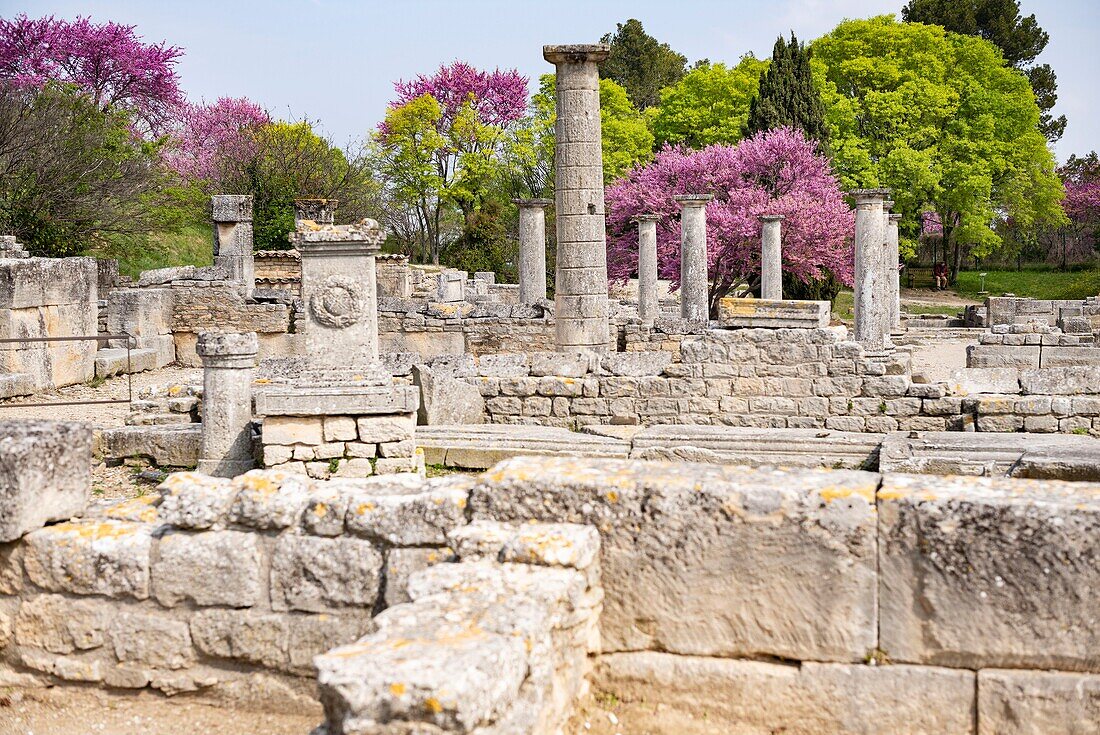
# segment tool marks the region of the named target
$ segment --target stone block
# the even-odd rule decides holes
[[[1021,369],[1036,368],[1040,367],[1040,346],[976,345],[967,346],[966,364],[967,368],[1017,368]]]
[[[107,459],[145,458],[162,467],[193,467],[197,464],[201,438],[201,425],[197,424],[158,426],[131,426],[100,429],[99,434],[99,449],[97,453]]]
[[[37,586],[52,592],[146,599],[149,595],[151,537],[151,527],[145,524],[110,520],[84,520],[58,524],[34,531],[25,537],[26,549],[24,563],[28,576]]]
[[[141,289],[117,289],[108,296],[108,332],[115,334],[125,333],[135,337],[146,337],[171,334],[174,295],[171,289],[163,288],[145,288]]]
[[[616,376],[629,377],[658,376],[672,363],[672,355],[667,352],[661,351],[659,352],[626,352],[609,354],[603,357],[601,364],[604,371]]]
[[[477,386],[451,376],[437,373],[435,369],[416,364],[413,368],[413,383],[420,388],[420,398],[418,412],[418,423],[426,425],[460,424],[483,423],[485,419],[485,402]]]
[[[414,436],[415,428],[415,417],[410,414],[407,415],[358,417],[357,422],[359,441],[365,443],[380,443],[405,441],[410,439]]]
[[[238,491],[229,510],[229,522],[263,530],[283,529],[295,525],[311,498],[316,485],[300,474],[274,470],[252,470],[233,479],[232,484]]]
[[[14,621],[14,639],[19,646],[40,649],[56,654],[67,655],[75,652],[95,649],[105,645],[108,639],[108,628],[117,614],[110,606],[99,600],[71,599],[58,595],[42,594],[27,599],[20,605]]]
[[[1042,733],[1087,733],[1100,731],[1100,675],[1042,671],[986,669],[978,672],[978,735],[1028,735]]]
[[[593,361],[590,355],[583,353],[533,352],[528,355],[530,367],[529,374],[534,377],[548,376],[583,377],[591,371]]]
[[[1092,346],[1049,346],[1042,348],[1040,368],[1049,368],[1083,366],[1100,366],[1100,349]]]
[[[600,559],[606,595],[601,623],[604,651],[656,648],[676,653],[713,656],[766,655],[795,659],[859,661],[875,646],[875,475],[859,472],[786,471],[650,462],[517,458],[505,461],[485,474],[471,496],[473,518],[521,523],[529,520],[591,524],[601,531]]]
[[[187,599],[201,606],[250,607],[259,603],[262,598],[264,583],[262,576],[262,553],[259,534],[231,531],[211,531],[199,533],[169,533],[161,538],[158,545],[158,557],[152,567],[153,593],[158,602],[167,607],[174,607]]]
[[[87,505],[91,488],[92,433],[91,426],[79,423],[35,420],[0,422],[0,542],[11,541],[52,521],[63,520],[79,514]]]
[[[384,603],[388,607],[411,601],[407,589],[407,581],[412,574],[434,564],[454,561],[454,553],[448,548],[393,548],[386,553],[384,595]]]
[[[348,607],[373,608],[380,589],[383,559],[380,552],[368,541],[352,538],[324,538],[287,533],[281,536],[276,544],[271,565],[271,603],[274,610],[298,610],[312,612],[326,612]]]
[[[226,478],[215,478],[195,472],[180,472],[170,475],[158,488],[162,498],[157,512],[161,521],[183,529],[200,530],[223,526],[228,518],[229,510],[235,499],[239,489]]]
[[[352,644],[369,631],[371,624],[370,611],[366,610],[361,613],[352,613],[338,616],[329,614],[307,615],[297,615],[289,617],[289,627],[288,650],[290,668],[293,672],[315,678],[317,671],[313,662],[315,657],[342,645]]]
[[[530,371],[526,354],[517,354],[500,353],[496,354],[484,354],[479,357],[477,363],[479,376],[488,377],[526,377]]]
[[[424,483],[420,491],[414,490],[401,494],[387,494],[387,485],[380,484],[369,490],[358,490],[349,494],[346,525],[349,532],[384,543],[402,546],[429,545],[442,545],[446,543],[446,533],[466,522],[465,512],[469,491],[474,482],[469,478],[438,478]]]
[[[769,328],[774,329],[785,328],[808,329],[826,328],[830,324],[831,304],[827,301],[808,301],[752,299],[727,297],[719,300],[718,323],[723,328]]]
[[[1100,367],[1077,367],[1075,368],[1051,368],[1020,371],[1021,392],[1031,394],[1071,395],[1100,393]]]
[[[190,634],[197,649],[207,656],[242,661],[270,668],[285,667],[288,657],[289,624],[286,615],[264,614],[225,610],[204,610],[193,614],[190,623]]]
[[[1100,573],[1093,562],[1097,552],[1096,524],[1100,523],[1100,485],[1046,481],[904,475],[886,475],[879,493],[879,645],[893,661],[945,665],[968,668],[1021,667],[1095,671],[1100,669],[1100,627],[1081,624],[1100,609]]]
[[[192,665],[195,657],[191,645],[191,638],[187,623],[157,615],[134,613],[116,614],[111,624],[110,637],[116,657],[120,663],[134,663],[155,668],[180,669]]]
[[[356,422],[354,418],[349,416],[326,416],[323,420],[323,437],[325,442],[350,441],[355,441],[357,437],[357,433]]]
[[[290,445],[296,444],[317,445],[324,442],[323,419],[319,416],[267,416],[263,422],[263,440],[265,444]]]
[[[954,395],[963,396],[982,393],[1011,394],[1020,392],[1019,369],[1014,367],[1000,367],[982,368],[975,367],[954,371],[948,381],[948,386]]]

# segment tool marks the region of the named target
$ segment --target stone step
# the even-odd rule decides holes
[[[115,428],[103,428],[95,432],[95,455],[105,460],[119,460],[137,456],[148,458],[161,467],[193,467],[197,464],[201,440],[201,424],[194,423],[178,425],[130,426]]]
[[[151,348],[145,348],[133,349],[129,351],[129,370],[127,370],[128,361],[126,348],[104,348],[97,351],[95,355],[95,376],[100,379],[128,373],[142,372],[156,369],[158,365],[158,350]]]
[[[679,425],[661,425],[646,428],[634,435],[630,457],[639,459],[672,460],[755,466],[824,467],[874,469],[877,463],[879,448],[884,434],[833,431],[824,429],[765,429],[717,426]]]
[[[34,385],[32,377],[28,374],[24,373],[8,373],[6,374],[0,374],[0,399],[30,395],[34,394]]]
[[[1050,479],[1083,480],[1100,480],[1100,440],[1089,436],[990,432],[896,432],[885,436],[879,456],[879,471],[945,475],[949,474],[1001,477],[1011,476]]]
[[[554,427],[496,424],[452,425],[418,426],[416,430],[416,444],[423,449],[426,463],[473,469],[486,469],[500,461],[515,456],[559,456],[627,458],[630,448],[629,442],[590,434],[582,434]]]

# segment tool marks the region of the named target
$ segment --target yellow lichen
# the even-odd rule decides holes
[[[442,710],[442,705],[437,699],[433,697],[429,697],[424,702],[425,706],[428,710],[434,714],[439,714]]]
[[[405,683],[396,682],[391,684],[389,689],[392,695],[399,697],[405,693],[406,689]]]

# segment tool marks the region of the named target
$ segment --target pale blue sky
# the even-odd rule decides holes
[[[0,0],[0,15],[84,15],[134,24],[148,41],[166,40],[186,49],[179,70],[185,92],[194,100],[247,95],[278,116],[310,116],[340,143],[365,134],[382,117],[394,80],[432,71],[440,65],[460,58],[480,67],[514,67],[532,78],[553,68],[540,57],[543,43],[593,42],[629,17],[639,18],[650,33],[690,58],[734,62],[747,52],[768,56],[776,35],[792,30],[805,41],[826,33],[842,19],[899,12],[904,0],[580,0],[359,0],[9,0]],[[1053,65],[1059,80],[1058,112],[1067,115],[1070,124],[1057,152],[1059,158],[1100,148],[1100,105],[1096,100],[1100,78],[1100,3],[1095,0],[1023,0],[1024,14],[1033,12],[1052,39],[1040,60]]]

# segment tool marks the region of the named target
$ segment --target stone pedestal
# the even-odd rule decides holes
[[[885,246],[885,234],[883,208],[883,200],[888,191],[884,189],[866,189],[853,192],[856,202],[855,222],[854,305],[854,339],[862,344],[865,349],[875,352],[886,349],[889,330],[889,315],[886,303],[886,292],[884,287],[883,266]]]
[[[602,160],[598,64],[610,53],[608,44],[544,46],[544,58],[556,66],[555,190],[557,246],[555,313],[556,317],[556,349],[565,352],[606,352],[609,339],[604,194]]]
[[[760,217],[762,224],[761,281],[761,298],[767,300],[782,300],[782,267],[781,224],[785,217],[781,215],[764,215]]]
[[[519,254],[518,259],[519,303],[530,304],[546,299],[546,251],[545,228],[545,207],[551,204],[551,199],[517,199],[512,201],[519,206]]]
[[[204,332],[199,335],[195,350],[203,362],[204,372],[203,384],[202,435],[198,471],[208,475],[223,477],[234,477],[254,467],[251,430],[252,412],[252,380],[258,352],[258,341],[255,333],[214,333]]]
[[[637,215],[634,219],[638,227],[638,307],[639,317],[644,324],[651,326],[659,314],[658,270],[657,257],[656,223],[659,218],[656,214]]]
[[[889,290],[888,304],[890,311],[889,326],[892,331],[900,328],[900,271],[898,267],[900,258],[899,243],[899,221],[903,215],[896,213],[890,213],[888,217],[886,233],[886,250],[885,254],[886,282]]]
[[[706,204],[714,198],[712,194],[689,194],[673,196],[681,206],[681,274],[680,281],[681,303],[681,317],[687,320],[706,322],[709,317],[709,289],[707,259]]]
[[[294,203],[296,227],[299,222],[309,221],[319,225],[330,225],[334,223],[335,214],[339,200],[335,199],[295,199]]]
[[[214,238],[213,245],[214,265],[225,268],[231,280],[239,282],[243,285],[246,298],[250,298],[255,288],[252,215],[253,199],[252,195],[213,195],[211,199],[211,215],[213,222]]]

